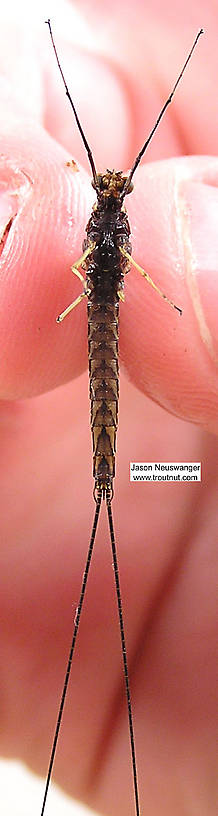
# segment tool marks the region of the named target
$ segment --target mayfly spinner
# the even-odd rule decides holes
[[[133,190],[132,178],[177,88],[203,29],[199,31],[170,95],[166,101],[148,137],[136,158],[128,175],[124,176],[121,171],[109,170],[101,174],[97,173],[92,153],[81,125],[62,71],[53,37],[50,20],[47,20],[53,47],[60,72],[90,163],[92,172],[92,184],[97,194],[97,202],[94,206],[86,229],[87,235],[84,241],[82,256],[73,264],[72,271],[83,284],[83,292],[56,318],[59,324],[86,296],[88,305],[88,347],[93,455],[94,497],[96,504],[94,519],[72,639],[51,753],[41,813],[43,816],[52,772],[77,635],[97,528],[101,503],[105,501],[107,509],[116,589],[128,714],[136,816],[140,816],[138,784],[135,745],[123,619],[117,556],[112,515],[113,483],[115,472],[116,437],[118,421],[119,375],[118,353],[119,315],[119,302],[124,300],[124,286],[125,276],[132,264],[164,299],[182,315],[182,310],[163,294],[146,272],[139,266],[131,256],[130,229],[128,218],[124,205],[125,196]],[[79,270],[81,267],[86,274],[85,278]]]

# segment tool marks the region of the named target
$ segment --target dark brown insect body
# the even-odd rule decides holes
[[[116,436],[118,420],[119,378],[118,343],[119,325],[119,305],[124,287],[124,277],[129,269],[129,261],[120,253],[120,247],[131,254],[131,245],[129,241],[130,228],[128,218],[120,196],[127,178],[112,170],[98,177],[99,185],[97,189],[98,202],[94,206],[87,228],[87,237],[82,248],[85,250],[94,244],[91,253],[85,262],[88,303],[88,347],[91,409],[91,424],[93,444],[93,471],[96,495],[99,491],[109,499],[113,494],[113,480],[115,473]]]
[[[56,318],[59,324],[86,296],[88,300],[88,347],[91,409],[91,424],[93,444],[93,473],[95,481],[94,494],[96,506],[92,530],[73,631],[49,764],[41,814],[43,816],[51,777],[70,674],[72,661],[90,566],[102,499],[106,499],[119,619],[125,687],[126,692],[135,805],[136,816],[140,815],[135,744],[126,651],[118,566],[112,514],[113,482],[115,471],[116,438],[118,418],[119,380],[118,347],[119,321],[119,301],[124,299],[124,278],[132,263],[150,284],[170,305],[181,313],[181,309],[164,295],[145,270],[140,267],[131,256],[130,227],[123,201],[126,195],[133,190],[132,177],[165,111],[171,100],[202,31],[199,31],[181,72],[170,95],[165,103],[149,136],[135,160],[127,178],[120,172],[106,170],[105,174],[97,174],[92,153],[81,125],[60,64],[52,33],[50,20],[47,20],[56,58],[65,87],[91,166],[93,179],[92,183],[97,195],[97,202],[94,206],[86,229],[87,235],[83,245],[83,256],[73,264],[72,271],[79,278],[83,285],[83,292]],[[79,270],[81,266],[86,273],[86,280]]]

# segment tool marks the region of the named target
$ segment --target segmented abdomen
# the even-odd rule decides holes
[[[93,473],[95,480],[95,487],[101,489],[104,495],[107,489],[112,490],[112,484],[115,471],[116,436],[118,420],[119,377],[118,354],[118,331],[119,305],[118,296],[115,303],[100,303],[88,301],[88,336],[89,358],[90,391],[91,411],[91,424],[93,444]]]

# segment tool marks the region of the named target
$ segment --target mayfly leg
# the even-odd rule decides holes
[[[82,282],[84,287],[84,291],[61,313],[57,316],[56,321],[58,323],[62,322],[69,313],[82,301],[84,297],[86,297],[88,293],[85,279],[79,270],[79,267],[82,266],[94,248],[95,244],[93,243],[85,250],[83,254],[78,260],[72,267],[72,271],[77,278]]]
[[[135,261],[129,254],[128,252],[121,247],[120,246],[120,251],[123,256],[128,260],[130,264],[134,266],[147,281],[151,286],[160,296],[162,298],[173,308],[177,310],[179,313],[181,317],[182,314],[182,309],[179,307],[170,299],[162,291],[154,282],[147,272],[137,263]]]

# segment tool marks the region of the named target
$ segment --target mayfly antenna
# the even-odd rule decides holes
[[[59,59],[56,47],[53,36],[50,19],[45,21],[49,28],[52,44],[57,62],[59,70],[61,74],[64,85],[65,86],[66,94],[69,100],[74,113],[78,128],[80,132],[85,148],[87,152],[92,171],[94,184],[96,181],[97,175],[93,155],[88,143],[81,124],[77,113],[65,79],[61,65]]]
[[[171,102],[180,81],[185,71],[185,70],[200,37],[204,32],[204,30],[202,27],[198,32],[195,39],[191,49],[187,57],[182,69],[170,94],[168,98],[163,106],[153,127],[148,137],[136,158],[131,169],[123,190],[123,199],[128,191],[133,176],[157,128],[168,106]]]

